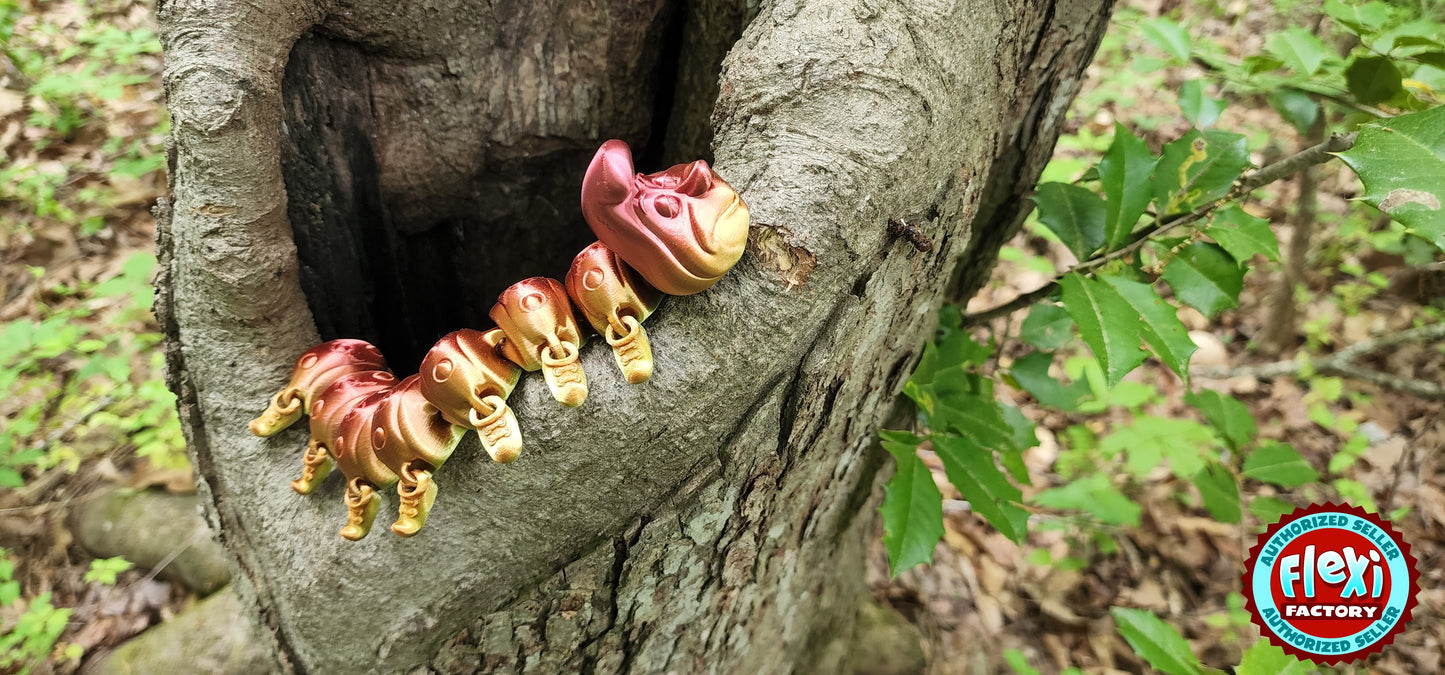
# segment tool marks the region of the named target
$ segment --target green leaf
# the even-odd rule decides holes
[[[943,464],[949,480],[969,502],[973,511],[984,518],[1009,539],[1019,543],[1025,538],[1028,512],[1019,506],[1022,495],[1019,489],[1012,485],[995,464],[993,451],[982,447],[969,438],[957,436],[934,436],[933,441],[934,450]]]
[[[1375,1],[1358,5],[1348,4],[1339,0],[1326,0],[1324,10],[1332,19],[1358,35],[1377,32],[1389,22],[1393,10],[1387,3]]]
[[[1029,666],[1026,656],[1019,650],[1014,648],[1004,650],[1004,659],[1011,669],[1018,675],[1040,675],[1040,671]]]
[[[1139,28],[1144,37],[1161,49],[1178,63],[1186,65],[1189,61],[1191,49],[1190,40],[1187,30],[1175,21],[1160,17],[1139,22]]]
[[[1278,521],[1281,517],[1294,511],[1294,505],[1274,497],[1254,497],[1249,506],[1249,510],[1261,523],[1272,524]]]
[[[1431,51],[1412,55],[1410,58],[1418,62],[1432,66],[1439,69],[1445,69],[1445,51]]]
[[[1013,361],[1009,374],[1019,386],[1033,396],[1044,406],[1070,411],[1076,408],[1081,397],[1090,392],[1087,381],[1080,380],[1068,385],[1053,377],[1048,372],[1053,360],[1051,353],[1035,352]]]
[[[1102,365],[1108,386],[1113,387],[1129,372],[1142,363],[1145,357],[1138,317],[1129,303],[1107,284],[1075,273],[1069,273],[1060,279],[1063,304],[1078,325],[1081,335]]]
[[[1183,114],[1196,128],[1206,128],[1212,125],[1219,117],[1226,106],[1225,100],[1211,98],[1204,91],[1204,80],[1195,79],[1184,82],[1180,88],[1179,103]]]
[[[1201,665],[1191,652],[1188,644],[1178,632],[1151,612],[1146,610],[1118,607],[1112,607],[1111,612],[1118,626],[1118,630],[1138,655],[1156,669],[1172,675],[1200,675]]]
[[[1091,472],[1078,479],[1063,486],[1046,490],[1033,498],[1032,502],[1036,505],[1054,509],[1083,511],[1090,514],[1102,523],[1116,525],[1139,526],[1142,507],[1126,496],[1111,484],[1109,479],[1103,472]]]
[[[1033,199],[1038,206],[1040,222],[1049,228],[1075,255],[1080,261],[1085,260],[1104,243],[1106,211],[1105,202],[1091,191],[1080,186],[1064,183],[1042,183]]]
[[[1193,420],[1182,418],[1168,418],[1151,415],[1137,415],[1131,424],[1116,427],[1099,442],[1099,450],[1108,457],[1116,457],[1121,453],[1125,454],[1125,469],[1143,479],[1167,458],[1172,472],[1183,480],[1189,480],[1202,469],[1208,458],[1214,455],[1218,438],[1210,428]]]
[[[1266,639],[1260,639],[1244,653],[1241,662],[1235,671],[1236,675],[1308,675],[1316,670],[1315,666],[1309,663],[1300,661],[1293,656],[1287,654],[1279,647],[1272,644]]]
[[[1026,343],[1043,350],[1050,350],[1059,348],[1070,340],[1074,323],[1066,309],[1053,303],[1041,302],[1033,306],[1021,327],[1020,338]]]
[[[1255,420],[1244,403],[1235,398],[1225,396],[1216,391],[1206,390],[1186,394],[1184,401],[1202,412],[1210,423],[1228,442],[1231,448],[1238,450],[1252,441],[1257,433]]]
[[[1331,54],[1328,47],[1310,31],[1299,27],[1292,27],[1272,34],[1265,40],[1265,49],[1292,70],[1303,75],[1313,75]]]
[[[1268,102],[1281,116],[1301,133],[1307,133],[1318,118],[1320,110],[1319,104],[1307,93],[1298,89],[1284,87],[1271,90],[1266,97]]]
[[[1139,319],[1139,331],[1144,341],[1149,344],[1161,361],[1184,379],[1188,380],[1188,365],[1190,357],[1198,348],[1177,316],[1174,308],[1165,302],[1151,285],[1109,275],[1100,275],[1100,279],[1107,283],[1127,302]]]
[[[1367,56],[1355,59],[1345,71],[1346,82],[1350,91],[1360,103],[1369,104],[1390,100],[1403,91],[1402,75],[1392,59],[1380,56]]]
[[[1108,249],[1114,249],[1127,241],[1135,225],[1146,209],[1153,196],[1153,173],[1159,160],[1150,153],[1146,143],[1121,124],[1116,122],[1115,134],[1110,146],[1097,166],[1106,202],[1105,241]]]
[[[1194,478],[1194,483],[1198,488],[1205,506],[1216,519],[1225,523],[1240,523],[1242,513],[1238,486],[1234,477],[1227,468],[1217,462],[1210,462]]]
[[[1163,215],[1190,211],[1199,206],[1224,197],[1241,174],[1250,164],[1245,139],[1242,135],[1216,130],[1203,131],[1192,130],[1182,138],[1164,146],[1163,154],[1155,174],[1155,199]]]
[[[4,467],[0,467],[0,487],[11,488],[19,488],[24,486],[24,481],[21,474],[9,468]]]
[[[885,487],[885,496],[880,511],[885,528],[884,541],[890,564],[890,572],[894,576],[919,564],[931,563],[934,550],[944,533],[942,514],[942,496],[928,468],[916,455],[916,449],[921,439],[908,432],[882,431],[882,446],[895,457],[897,469]]]
[[[1162,275],[1179,299],[1211,317],[1223,310],[1236,306],[1242,287],[1244,271],[1220,246],[1204,242],[1194,242],[1182,250],[1167,263]]]
[[[1248,456],[1244,462],[1242,474],[1246,477],[1283,487],[1295,487],[1313,482],[1318,479],[1318,473],[1292,446],[1275,441],[1269,441],[1262,445]]]
[[[1205,234],[1212,238],[1237,261],[1248,261],[1254,254],[1261,254],[1271,261],[1279,261],[1278,241],[1270,227],[1268,219],[1252,216],[1236,205],[1230,206],[1216,211],[1210,223],[1204,230]]]
[[[1363,126],[1354,146],[1339,156],[1359,175],[1365,189],[1363,199],[1404,224],[1408,229],[1445,250],[1445,167],[1445,106],[1400,116]]]

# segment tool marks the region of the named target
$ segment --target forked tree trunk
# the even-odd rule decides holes
[[[214,522],[284,669],[306,672],[401,672],[426,664],[439,672],[840,672],[849,660],[858,609],[866,599],[862,568],[886,457],[873,442],[946,299],[966,297],[985,280],[1001,243],[1014,230],[1107,20],[1108,0],[770,1],[750,9],[746,0],[410,1],[167,0],[160,6],[172,116],[171,201],[161,204],[159,310],[168,336],[170,375]],[[720,284],[700,295],[668,299],[648,324],[658,364],[651,382],[626,385],[601,341],[582,350],[592,395],[580,409],[561,409],[533,375],[512,396],[527,443],[520,461],[491,464],[471,438],[439,474],[440,498],[424,533],[404,541],[381,528],[359,544],[335,536],[345,518],[339,481],[301,498],[286,486],[299,471],[305,425],[268,440],[249,436],[246,423],[284,381],[294,357],[323,338],[350,336],[374,340],[403,375],[444,331],[488,325],[486,314],[500,289],[528,275],[559,276],[590,236],[577,207],[581,173],[599,142],[617,136],[637,148],[641,171],[708,154],[752,207],[750,253]],[[928,251],[890,235],[888,222],[902,217],[933,239]]]

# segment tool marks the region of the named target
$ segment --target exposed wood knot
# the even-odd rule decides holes
[[[817,265],[817,256],[806,249],[789,243],[793,235],[785,228],[756,222],[749,232],[748,249],[758,260],[761,265],[777,272],[779,277],[791,288],[803,285]]]
[[[932,250],[933,246],[932,239],[917,226],[912,224],[901,218],[888,220],[887,231],[889,235],[895,238],[901,238],[908,242],[919,252],[927,252]]]

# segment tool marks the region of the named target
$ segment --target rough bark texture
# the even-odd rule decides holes
[[[844,672],[865,594],[862,566],[885,456],[873,442],[946,297],[969,293],[981,283],[1049,152],[1107,19],[1108,0],[909,2],[700,2],[677,8],[661,0],[353,2],[170,0],[161,6],[168,100],[174,117],[170,202],[160,206],[160,313],[169,337],[170,374],[215,526],[239,565],[239,593],[255,607],[283,668],[303,672],[402,672],[424,665],[440,672]],[[559,273],[589,236],[575,207],[582,168],[600,140],[617,136],[635,144],[644,171],[703,145],[710,134],[717,169],[742,191],[754,218],[749,254],[723,282],[701,295],[669,299],[649,323],[658,366],[651,382],[631,387],[618,376],[604,344],[582,350],[592,395],[581,409],[559,408],[534,375],[512,395],[528,448],[512,466],[492,465],[470,438],[439,475],[440,498],[424,533],[407,541],[380,530],[358,544],[334,536],[344,518],[338,481],[305,498],[289,492],[305,437],[299,428],[267,440],[250,437],[245,424],[284,380],[296,355],[325,336],[374,339],[403,372],[442,331],[482,326],[498,289],[524,276]],[[936,245],[923,253],[888,235],[888,220],[902,216],[921,226]],[[698,102],[716,81],[716,104]]]

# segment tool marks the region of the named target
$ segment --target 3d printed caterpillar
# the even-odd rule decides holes
[[[346,478],[347,523],[339,534],[350,541],[367,536],[380,504],[379,491],[397,484],[400,515],[391,530],[406,537],[421,530],[438,492],[432,474],[446,462],[467,430],[477,430],[484,448],[495,462],[511,462],[522,450],[520,426],[506,401],[523,371],[541,370],[554,399],[567,406],[579,406],[587,396],[587,382],[578,357],[584,338],[571,309],[573,304],[612,348],[617,365],[630,384],[647,381],[654,370],[651,347],[642,323],[657,307],[664,295],[692,295],[713,286],[740,258],[748,237],[749,211],[737,192],[702,160],[645,175],[634,172],[630,149],[622,140],[604,142],[589,167],[582,186],[582,214],[599,240],[577,255],[563,283],[542,276],[523,280],[504,290],[489,315],[497,326],[485,331],[462,329],[446,335],[427,352],[418,373],[397,381],[377,348],[360,340],[338,339],[313,347],[298,358],[290,380],[249,428],[257,436],[272,436],[309,414],[310,438],[303,460],[303,475],[291,487],[307,495],[337,466]]]

